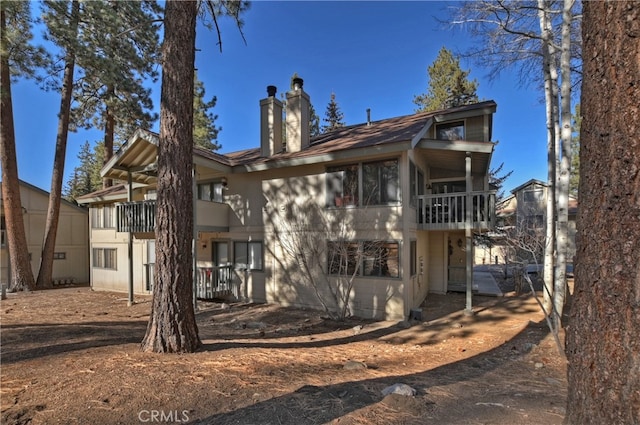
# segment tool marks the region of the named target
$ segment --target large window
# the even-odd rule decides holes
[[[541,189],[537,189],[533,190],[528,190],[523,193],[524,202],[533,202],[535,203],[542,202],[544,197],[543,190]]]
[[[455,122],[443,124],[436,125],[436,139],[441,140],[448,140],[452,141],[465,139],[465,131],[464,122],[460,121],[461,122]]]
[[[95,229],[110,228],[115,228],[115,218],[114,207],[111,205],[103,205],[105,206],[91,207],[91,227]]]
[[[117,270],[117,250],[114,248],[93,248],[93,268],[99,268]]]
[[[362,241],[358,242],[336,241],[329,241],[327,245],[328,247],[328,271],[329,275],[356,276],[390,277],[396,278],[400,277],[399,268],[399,245],[397,242],[379,241]]]
[[[234,259],[236,268],[240,269],[259,270],[263,270],[263,245],[261,241],[242,242],[236,241],[234,244]]]
[[[207,183],[197,184],[197,191],[198,199],[201,200],[217,202],[223,202],[223,192],[224,186],[223,182],[211,182]]]
[[[398,159],[358,164],[352,164],[327,168],[327,205],[336,207],[382,205],[394,204],[400,202],[400,192]]]

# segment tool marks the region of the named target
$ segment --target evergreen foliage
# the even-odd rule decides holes
[[[195,72],[194,81],[194,97],[193,101],[194,113],[194,122],[193,137],[195,145],[213,151],[218,150],[222,147],[217,141],[219,131],[221,131],[221,127],[216,127],[215,122],[218,116],[209,111],[216,106],[217,99],[214,95],[210,101],[205,101],[205,90],[203,82],[199,80]]]
[[[330,101],[326,108],[325,117],[323,120],[326,124],[322,128],[322,134],[345,126],[344,119],[344,115],[341,110],[336,100],[335,93],[332,92]]]
[[[478,102],[477,89],[478,85],[477,80],[470,81],[468,78],[470,71],[463,71],[460,66],[459,57],[455,56],[446,47],[442,47],[435,61],[428,68],[429,84],[427,93],[415,96],[413,101],[418,107],[415,112],[426,112],[449,108]]]
[[[311,138],[315,137],[321,134],[320,123],[320,118],[312,104],[310,104],[310,111],[309,115],[310,119],[309,125],[310,135]]]
[[[96,142],[92,150],[90,143],[87,140],[82,146],[77,156],[80,163],[74,169],[71,177],[68,181],[64,193],[64,197],[69,201],[73,202],[80,196],[93,192],[102,188],[102,180],[100,173],[104,160],[104,143],[101,141]]]

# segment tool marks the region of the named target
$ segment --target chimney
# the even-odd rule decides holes
[[[286,126],[287,152],[297,152],[302,150],[309,146],[310,140],[309,118],[310,110],[310,97],[303,89],[303,79],[296,76],[292,79],[292,89],[286,93]]]
[[[277,90],[276,86],[270,85],[267,88],[268,97],[264,99],[260,100],[260,129],[261,155],[264,157],[269,157],[282,151],[283,140],[282,135],[282,115],[283,105],[281,101],[277,100],[276,95]]]
[[[371,124],[371,109],[369,108],[366,109],[367,117],[367,126],[370,126]]]

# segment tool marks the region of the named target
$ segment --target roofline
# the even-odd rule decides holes
[[[47,198],[50,197],[50,192],[45,191],[45,190],[38,187],[23,180],[19,179],[18,178],[19,184],[27,187],[46,196]],[[61,197],[61,202],[68,206],[80,210],[78,211],[87,212],[86,208],[79,206]],[[3,183],[0,181],[0,185]],[[1,193],[0,196],[1,199]]]
[[[541,185],[545,187],[549,187],[547,183],[537,179],[531,179],[526,182],[522,184],[511,190],[511,194],[512,192],[514,194],[525,187],[530,185],[535,184]]]

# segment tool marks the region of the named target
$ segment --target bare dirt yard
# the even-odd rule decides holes
[[[530,295],[509,295],[500,298],[474,297],[475,316],[463,316],[464,294],[430,295],[425,303],[422,322],[380,322],[351,319],[340,323],[326,319],[321,312],[251,304],[199,303],[198,324],[203,347],[195,354],[177,355],[148,354],[139,351],[150,311],[150,297],[136,297],[136,304],[127,308],[126,295],[91,291],[87,286],[12,294],[0,303],[1,331],[1,368],[0,419],[3,424],[124,424],[153,423],[230,424],[562,424],[566,397],[566,361],[561,358],[536,302]],[[383,394],[384,389],[395,384],[405,384],[416,390],[415,395]]]

